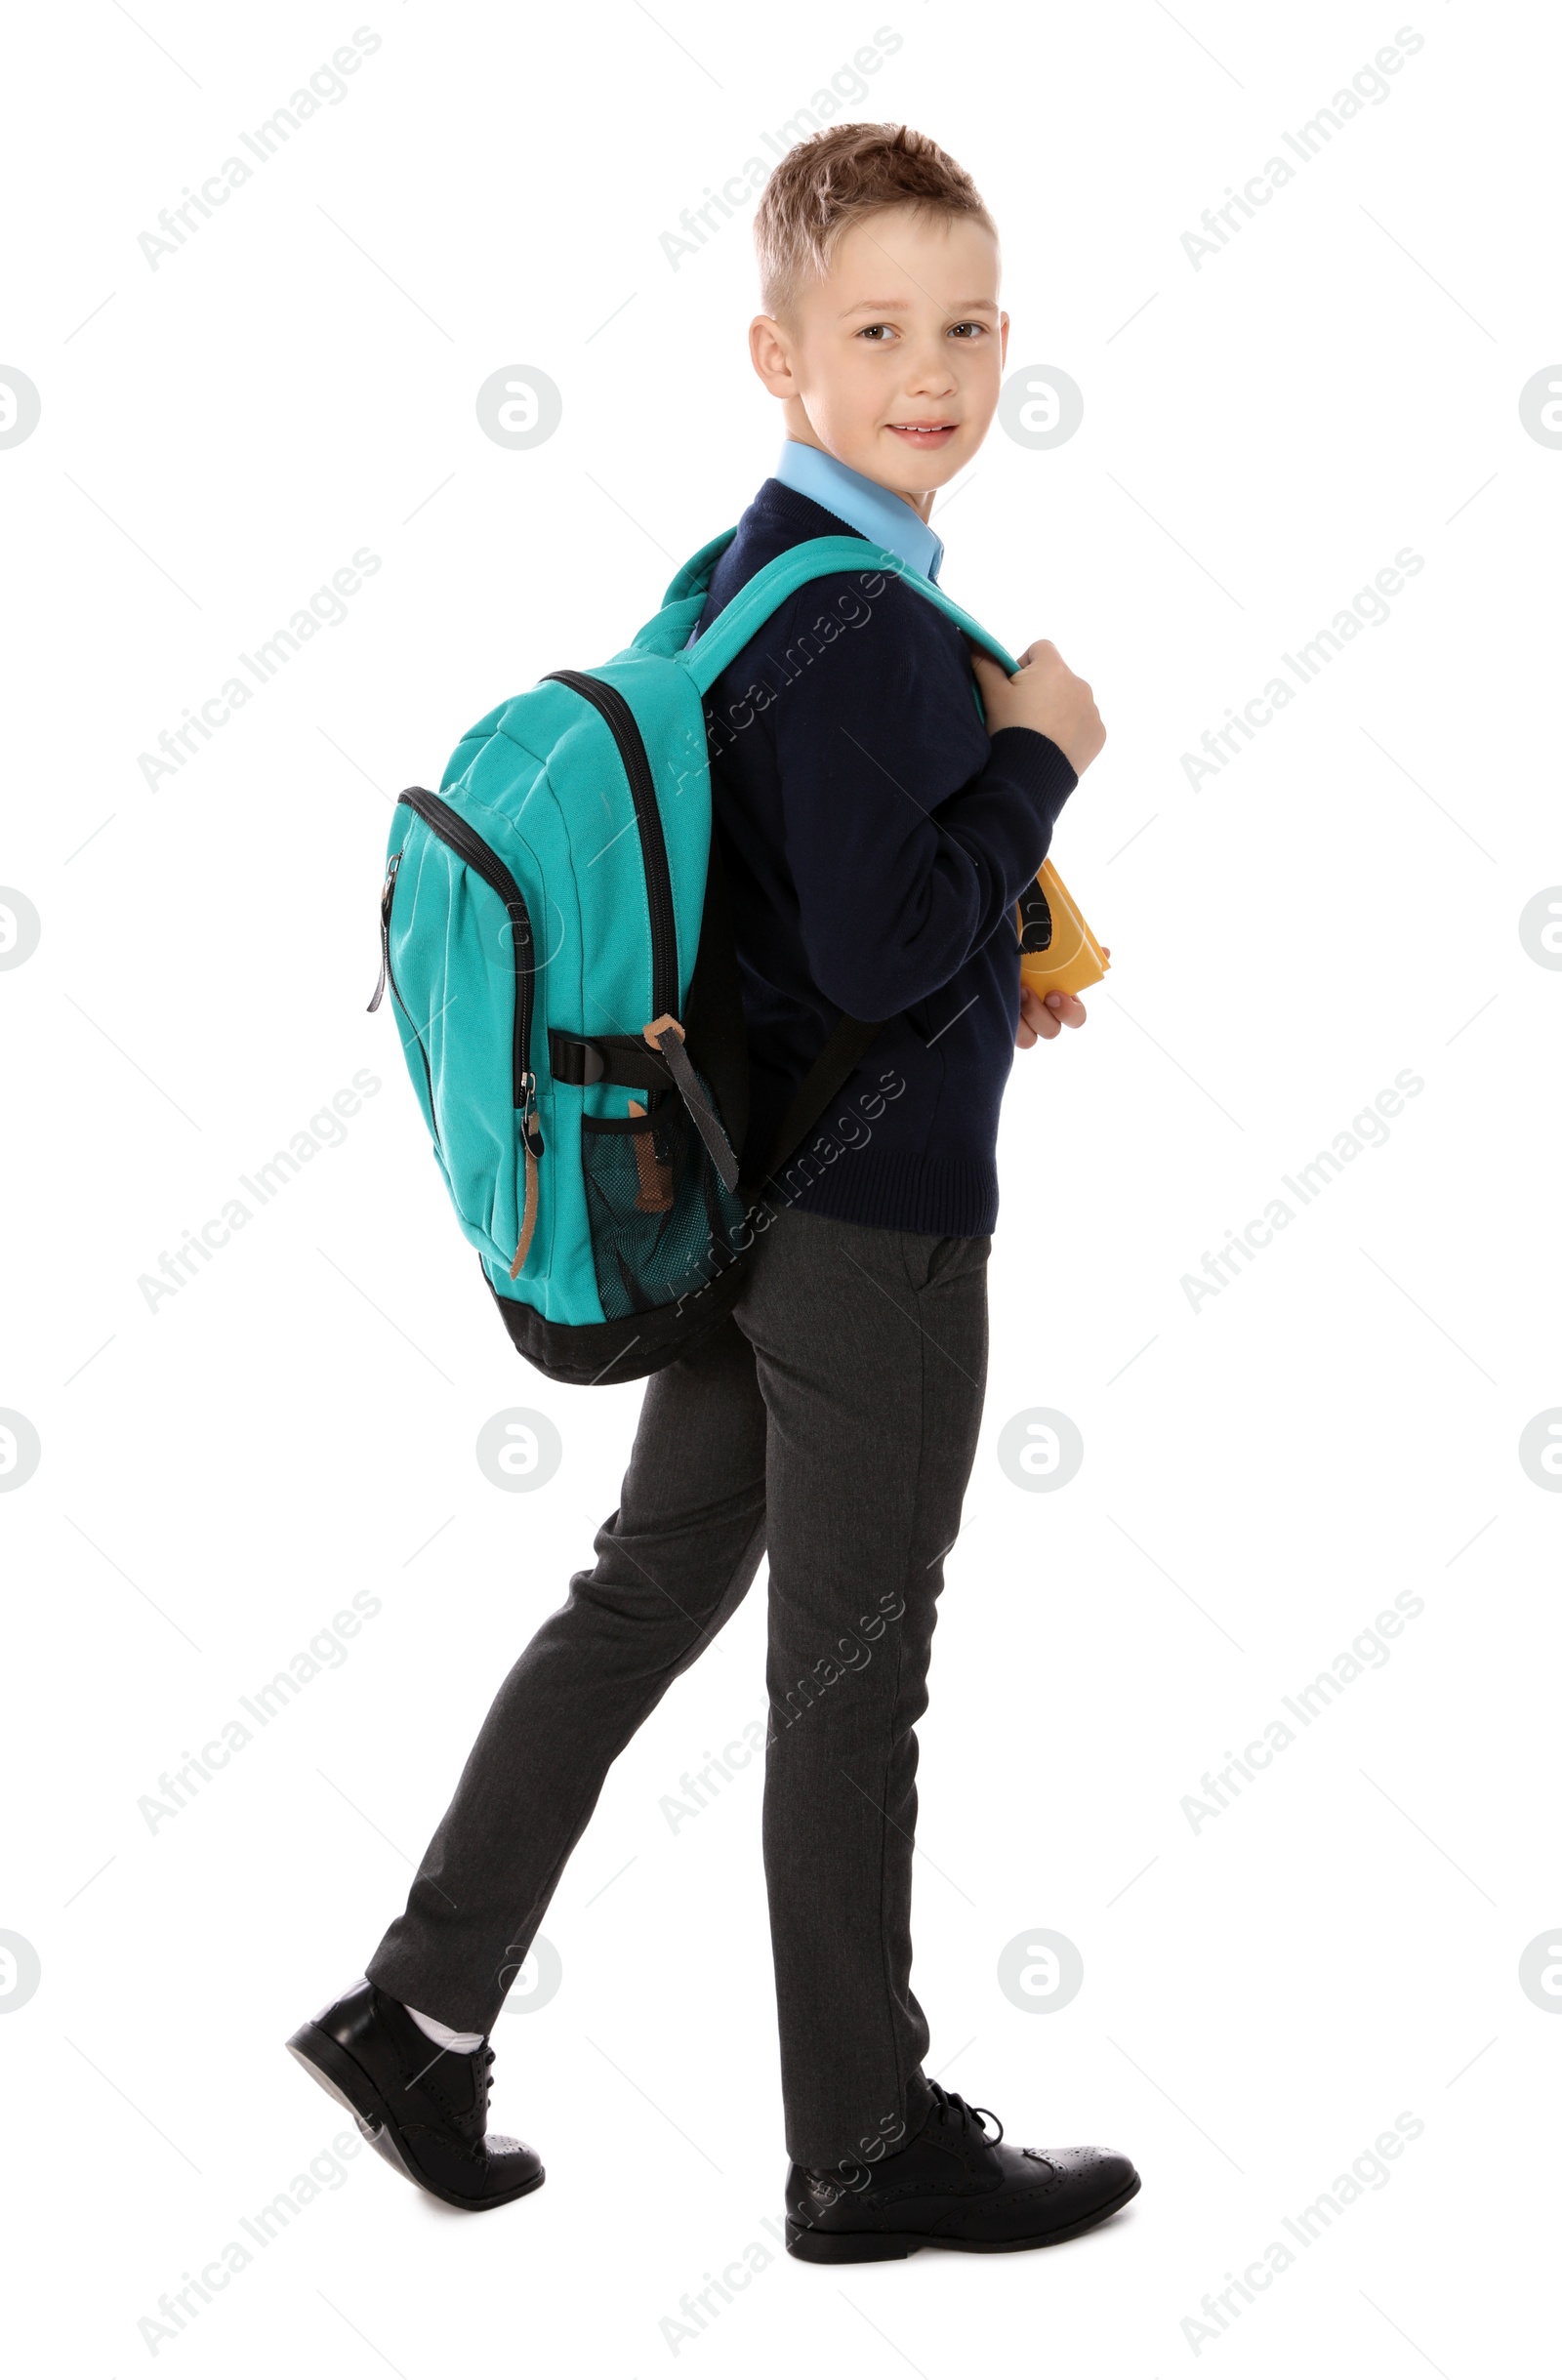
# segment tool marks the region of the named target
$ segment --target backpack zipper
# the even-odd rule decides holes
[[[543,1142],[535,1121],[537,1080],[530,1063],[535,960],[531,922],[523,891],[502,861],[447,802],[422,788],[409,788],[398,797],[398,804],[409,808],[497,893],[505,904],[512,923],[514,983],[514,1019],[513,1041],[513,1104],[522,1117],[522,1133],[528,1154],[535,1160],[543,1154]],[[388,958],[389,904],[382,909]]]
[[[594,706],[609,727],[626,773],[636,814],[645,882],[650,929],[652,965],[651,1013],[652,1018],[678,1014],[678,964],[675,916],[665,840],[649,761],[632,708],[616,688],[587,674],[567,669],[546,674],[545,679],[563,683]]]
[[[389,934],[390,913],[395,883],[403,853],[400,849],[390,856],[380,901],[381,964],[380,975],[368,1005],[368,1013],[377,1010],[389,982],[393,999],[406,1017],[423,1064],[428,1087],[431,1125],[436,1146],[442,1147],[435,1109],[431,1066],[421,1032],[395,981],[390,960]]]
[[[395,881],[402,855],[399,848],[390,859],[380,900],[381,967],[379,977],[366,1012],[375,1012],[381,1002],[390,976],[389,921]]]

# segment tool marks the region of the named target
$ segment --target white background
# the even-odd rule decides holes
[[[1059,366],[1085,390],[1084,427],[1053,452],[994,435],[943,507],[944,585],[1016,649],[1045,634],[1094,682],[1111,740],[1064,814],[1053,854],[1115,959],[1084,1031],[1017,1058],[1005,1115],[987,1420],[942,1606],[922,1751],[916,1974],[939,2074],[1029,2141],[1127,2148],[1145,2188],[1119,2221],[1049,2254],[817,2271],[778,2253],[783,2154],[755,1765],[675,1835],[659,1802],[763,1706],[763,1584],[622,1756],[543,1925],[564,1976],[548,2006],[500,2019],[495,2120],[542,2148],[548,2186],[483,2222],[457,2219],[362,2154],[152,2359],[178,2373],[543,2371],[958,2374],[978,2358],[1104,2375],[1528,2370],[1553,2326],[1558,2021],[1519,1989],[1523,1949],[1562,1920],[1554,1833],[1557,1499],[1520,1468],[1520,1429],[1561,1401],[1554,1250],[1558,975],[1521,948],[1519,913],[1561,877],[1552,698],[1560,453],[1524,432],[1517,392],[1562,352],[1554,229],[1558,24],[1543,9],[1418,1],[1419,52],[1255,220],[1195,270],[1180,239],[1398,32],[1392,10],[903,5],[857,114],[914,122],[969,168],[1003,227],[1012,367]],[[628,640],[683,556],[739,516],[780,437],[744,345],[755,297],[746,211],[674,271],[658,241],[875,36],[881,19],[832,8],[378,6],[379,47],[331,104],[154,271],[137,242],[352,34],[351,12],[104,2],[13,22],[4,167],[10,288],[1,358],[41,390],[39,428],[0,457],[8,705],[3,879],[40,914],[36,955],[0,978],[10,1136],[2,1404],[40,1433],[36,1475],[3,1498],[10,1837],[0,1926],[36,1949],[41,1985],[4,2009],[13,2323],[25,2369],[128,2375],[149,2359],[138,2326],[343,2130],[280,2043],[360,1969],[400,1899],[493,1690],[613,1508],[642,1390],[555,1388],[516,1362],[446,1206],[387,1015],[366,1016],[390,799],[436,774],[470,721],[551,667],[593,665]],[[383,1602],[350,1652],[153,1832],[137,1804],[358,1592]],[[1425,568],[1221,774],[1191,789],[1180,759],[1409,545]],[[138,1283],[363,1067],[384,1089],[206,1268],[153,1312]],[[366,545],[384,566],[283,672],[154,790],[137,760]],[[1193,1828],[1181,1803],[1403,1591],[1425,1604],[1391,1649],[1221,1814]],[[1194,1311],[1180,1283],[1406,1068],[1425,1088],[1236,1280]],[[1405,2111],[1425,2127],[1396,2163],[1213,2340],[1180,2327]],[[532,1498],[499,1494],[473,1460],[482,1422],[515,1405],[554,1418],[563,1464]],[[475,389],[506,364],[545,370],[564,394],[558,433],[517,454],[479,431]],[[1003,1423],[1039,1406],[1076,1420],[1086,1461],[1063,1491],[1024,1494],[995,1458]],[[1067,2009],[1015,2008],[996,1982],[1003,1947],[1041,1926],[1079,1945],[1086,1984]],[[662,2320],[756,2239],[772,2260],[696,2337],[669,2343]]]

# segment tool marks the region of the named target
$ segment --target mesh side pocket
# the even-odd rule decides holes
[[[720,1265],[723,1244],[741,1216],[741,1203],[723,1189],[681,1099],[669,1094],[646,1116],[582,1119],[582,1159],[595,1269],[604,1317],[614,1321],[674,1303],[702,1285]]]

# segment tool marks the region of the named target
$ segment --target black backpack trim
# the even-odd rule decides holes
[[[514,1349],[548,1378],[569,1385],[607,1385],[643,1378],[676,1361],[727,1318],[748,1274],[749,1251],[738,1252],[701,1288],[673,1303],[619,1321],[568,1325],[550,1322],[529,1305],[499,1294],[483,1266],[483,1276]]]

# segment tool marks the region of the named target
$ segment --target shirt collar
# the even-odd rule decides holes
[[[935,584],[943,555],[943,541],[924,522],[904,500],[821,449],[788,437],[773,474],[781,483],[822,506],[872,541],[884,547]]]

